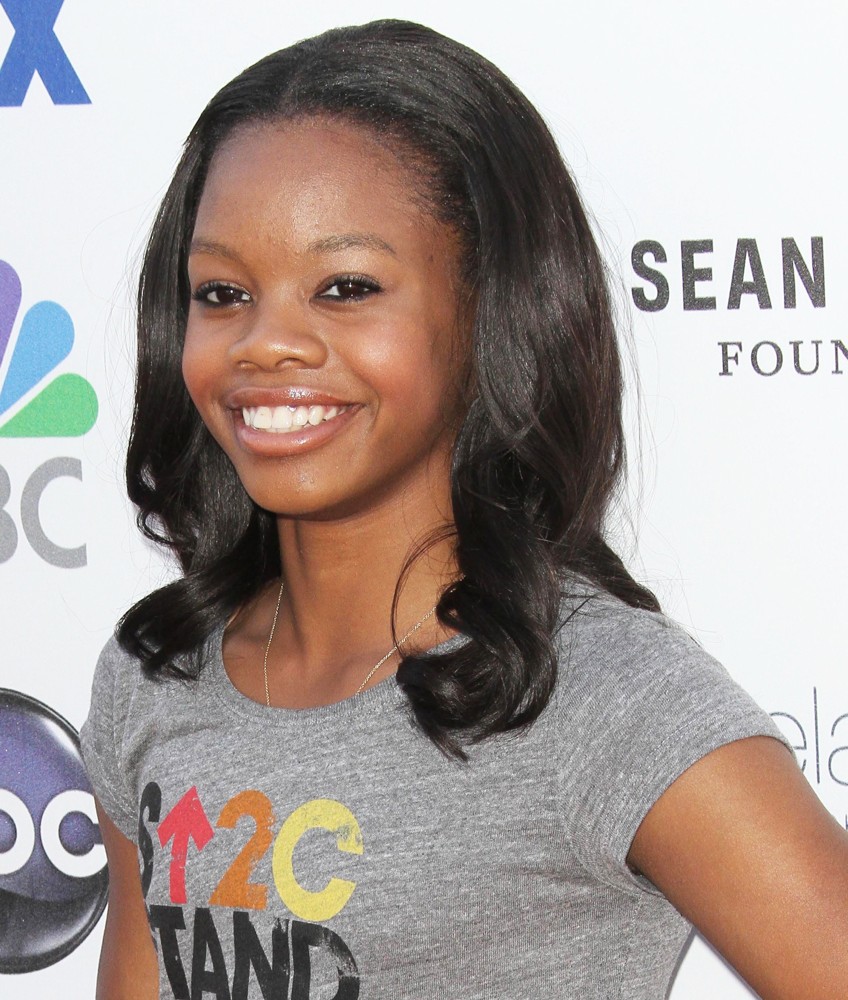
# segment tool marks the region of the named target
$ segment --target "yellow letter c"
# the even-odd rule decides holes
[[[359,825],[354,815],[347,807],[332,799],[313,799],[296,808],[284,822],[275,841],[272,860],[273,877],[279,894],[283,902],[294,915],[302,919],[315,922],[326,921],[342,911],[357,885],[352,881],[331,877],[323,890],[315,892],[304,889],[295,878],[293,870],[293,853],[298,842],[306,831],[317,828],[325,829],[336,835],[337,848],[345,853],[363,854],[363,841]]]

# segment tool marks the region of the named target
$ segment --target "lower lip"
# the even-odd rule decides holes
[[[298,430],[283,432],[256,430],[245,424],[241,410],[233,411],[236,433],[239,441],[244,448],[252,453],[266,457],[277,458],[298,455],[322,445],[339,433],[350,421],[359,409],[360,405],[354,405],[332,418],[317,425],[306,425]]]

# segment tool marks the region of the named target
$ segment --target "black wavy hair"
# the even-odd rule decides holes
[[[440,596],[438,618],[470,640],[438,655],[425,654],[403,658],[397,675],[418,725],[443,752],[463,758],[467,743],[532,724],[550,699],[557,673],[554,639],[567,580],[578,574],[633,606],[658,610],[655,596],[636,583],[604,539],[604,517],[623,470],[622,375],[605,268],[576,188],[551,135],[536,109],[500,71],[476,52],[421,25],[386,20],[326,32],[268,56],[243,72],[213,98],[191,132],[154,224],[143,262],[138,298],[138,361],[135,408],[127,461],[127,485],[143,533],[176,553],[185,575],[136,603],[119,623],[118,639],[152,671],[192,676],[200,669],[199,651],[209,635],[281,570],[274,517],[249,499],[229,461],[201,422],[181,378],[181,355],[189,301],[187,251],[209,163],[222,142],[245,125],[320,116],[366,129],[417,171],[421,195],[436,216],[460,236],[467,296],[476,303],[469,363],[473,394],[454,444],[451,473],[456,552],[461,577]]]

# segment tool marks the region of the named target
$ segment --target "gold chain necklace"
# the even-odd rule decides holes
[[[437,605],[435,605],[372,667],[369,671],[355,692],[357,696],[365,687],[376,672],[392,655],[398,651],[399,647],[435,613]],[[284,586],[284,581],[281,581],[280,589],[278,595],[272,624],[268,640],[265,649],[263,661],[263,670],[265,701],[266,706],[270,707],[270,699],[268,677],[268,657],[278,620]]]

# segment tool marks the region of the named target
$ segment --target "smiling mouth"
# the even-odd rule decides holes
[[[311,406],[242,407],[242,414],[245,425],[252,430],[265,431],[274,434],[283,434],[296,432],[310,426],[314,427],[334,419],[351,408],[350,405],[334,406],[311,405]]]

